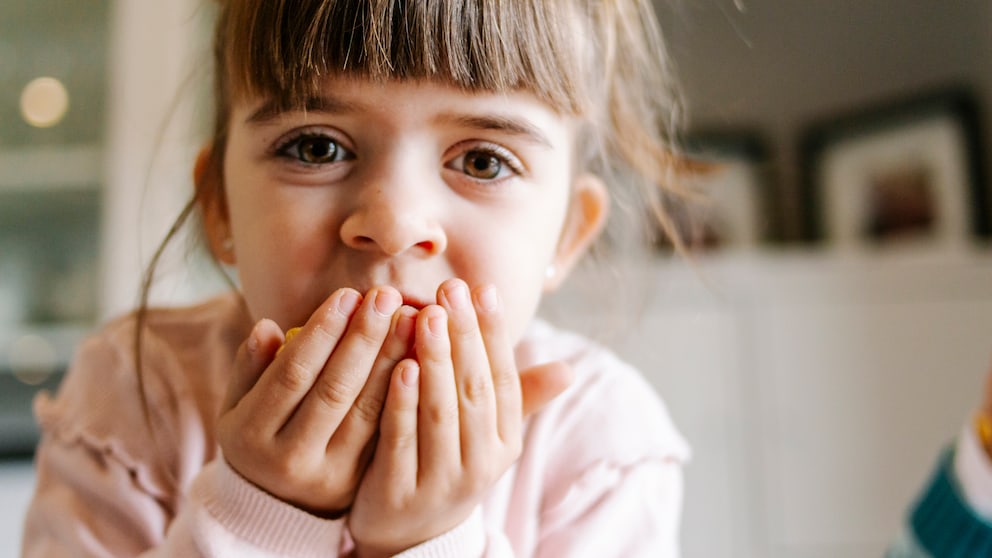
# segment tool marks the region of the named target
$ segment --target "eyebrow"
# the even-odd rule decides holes
[[[446,124],[451,124],[466,128],[479,130],[494,131],[520,137],[537,144],[550,148],[552,144],[545,134],[539,128],[524,120],[512,117],[497,115],[441,114],[437,120]]]
[[[442,123],[477,130],[494,131],[523,138],[528,141],[550,148],[553,144],[540,129],[523,119],[500,115],[485,115],[450,113],[442,113],[436,120]],[[273,121],[286,112],[299,111],[339,114],[359,111],[364,105],[326,96],[308,98],[300,108],[291,108],[275,99],[268,100],[250,114],[244,121],[249,124],[260,125]]]
[[[260,125],[273,121],[286,112],[293,112],[297,111],[304,112],[341,113],[353,112],[359,109],[359,104],[345,101],[331,97],[312,97],[305,100],[302,106],[295,107],[289,106],[275,99],[269,99],[247,117],[244,121],[249,124]]]

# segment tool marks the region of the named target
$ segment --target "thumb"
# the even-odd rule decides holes
[[[267,319],[263,319],[256,323],[248,337],[239,348],[236,354],[229,382],[228,389],[221,412],[225,413],[234,408],[237,404],[251,389],[274,358],[276,352],[283,342],[283,333],[276,323]]]
[[[572,383],[574,376],[571,366],[562,361],[554,361],[523,370],[519,372],[521,389],[523,416],[526,417],[540,410],[549,402],[561,393]]]

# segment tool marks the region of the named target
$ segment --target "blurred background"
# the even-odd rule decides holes
[[[992,4],[984,0],[807,0],[658,0],[657,5],[684,98],[684,142],[691,155],[714,163],[708,171],[692,178],[714,198],[690,232],[697,232],[693,264],[671,258],[665,246],[634,263],[622,281],[647,287],[648,301],[612,344],[646,373],[695,450],[687,478],[683,538],[687,557],[799,557],[878,556],[899,531],[905,509],[923,483],[938,453],[965,424],[992,356],[992,255],[989,244],[990,163],[987,131],[992,128]],[[0,456],[1,539],[14,542],[0,556],[16,556],[22,515],[33,482],[29,460],[36,437],[29,402],[36,390],[56,387],[79,339],[107,319],[135,306],[142,271],[191,191],[191,161],[209,123],[207,85],[210,6],[195,0],[150,3],[137,0],[0,0]],[[183,235],[163,269],[152,299],[169,305],[194,300],[220,287],[217,278],[196,248],[196,231]],[[552,319],[592,325],[604,321],[573,290],[551,299],[544,311]]]

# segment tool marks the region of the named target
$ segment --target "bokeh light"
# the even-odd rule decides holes
[[[69,95],[64,85],[57,79],[50,77],[39,77],[28,83],[23,90],[20,99],[20,107],[22,116],[29,125],[40,128],[47,128],[57,125],[67,113],[69,105]]]

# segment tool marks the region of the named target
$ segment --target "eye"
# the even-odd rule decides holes
[[[354,158],[352,154],[331,137],[319,134],[303,134],[290,140],[279,147],[276,154],[293,159],[308,165],[320,165],[332,163]]]
[[[448,163],[448,167],[463,173],[471,178],[482,181],[492,181],[523,173],[512,154],[503,149],[496,146],[487,146],[483,148],[477,147],[466,151]]]
[[[489,180],[497,178],[501,174],[503,167],[502,161],[496,155],[483,151],[471,151],[465,154],[463,162],[463,169],[465,173],[475,178]]]

